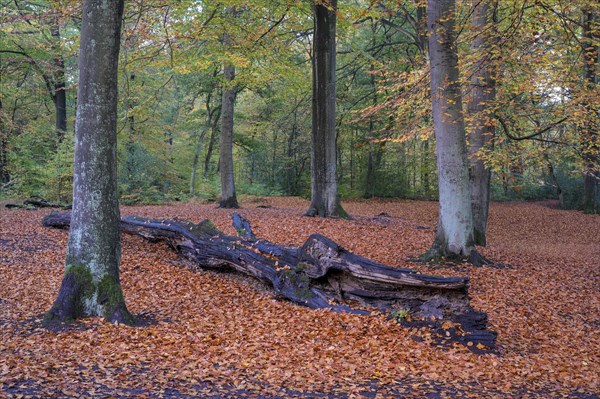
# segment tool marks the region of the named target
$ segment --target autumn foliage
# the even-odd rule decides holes
[[[294,198],[245,199],[239,212],[250,220],[257,235],[280,244],[300,245],[311,233],[323,233],[352,251],[386,264],[415,268],[433,274],[470,276],[472,305],[489,315],[491,328],[498,332],[499,353],[475,354],[459,344],[438,345],[427,328],[407,328],[382,315],[361,316],[306,309],[277,299],[268,288],[248,278],[198,271],[163,244],[155,244],[124,234],[121,280],[128,308],[140,319],[140,327],[110,324],[98,319],[86,319],[71,326],[49,329],[43,327],[40,319],[56,297],[64,267],[66,232],[42,228],[40,221],[47,212],[0,209],[0,397],[216,397],[313,397],[320,391],[330,397],[422,397],[439,392],[440,397],[592,397],[598,390],[600,351],[600,283],[599,256],[600,216],[558,210],[545,203],[520,203],[492,204],[487,248],[481,248],[483,255],[507,266],[499,268],[458,265],[439,269],[407,261],[429,248],[437,218],[437,202],[398,201],[356,201],[343,203],[354,220],[328,220],[302,217],[308,202]],[[192,202],[161,206],[123,208],[122,214],[152,217],[180,217],[194,221],[210,219],[227,234],[236,234],[230,224],[230,211]],[[374,217],[384,211],[390,217]]]

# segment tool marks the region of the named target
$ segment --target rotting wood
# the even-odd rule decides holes
[[[71,209],[71,205],[68,205],[50,202],[42,198],[38,197],[31,197],[25,200],[24,200],[22,204],[9,203],[5,205],[6,208],[11,209],[27,209],[50,208],[59,208],[64,210]]]
[[[220,271],[237,271],[254,277],[271,285],[277,294],[295,303],[311,308],[362,314],[369,314],[368,308],[374,307],[388,313],[396,309],[408,310],[412,319],[438,323],[450,321],[461,325],[457,340],[469,345],[470,349],[480,344],[494,348],[496,333],[486,329],[487,315],[474,310],[469,303],[468,291],[469,281],[468,277],[444,277],[417,273],[413,269],[390,267],[349,252],[330,239],[319,234],[312,234],[300,248],[278,245],[256,237],[248,220],[237,213],[232,213],[233,224],[240,237],[225,235],[206,219],[197,224],[181,219],[154,219],[132,216],[122,218],[121,227],[123,232],[140,236],[152,242],[164,241],[179,254],[202,268]],[[70,221],[70,212],[51,213],[43,219],[43,226],[68,229]]]

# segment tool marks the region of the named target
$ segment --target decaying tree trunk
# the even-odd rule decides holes
[[[278,245],[255,237],[248,221],[238,214],[233,213],[233,224],[241,237],[228,236],[222,233],[207,219],[197,224],[184,220],[166,219],[152,219],[132,216],[121,219],[121,228],[123,232],[140,236],[153,242],[164,241],[181,255],[202,268],[225,271],[233,269],[256,278],[271,285],[276,293],[295,303],[312,308],[355,313],[367,313],[361,306],[374,307],[384,312],[396,309],[407,309],[415,319],[443,321],[451,321],[461,324],[464,334],[460,341],[480,343],[489,347],[494,345],[496,334],[486,329],[486,315],[473,310],[469,304],[468,289],[469,279],[465,277],[445,277],[421,274],[409,269],[387,266],[349,252],[328,238],[318,234],[311,235],[301,248]],[[43,221],[44,226],[67,229],[70,222],[70,212],[48,214]]]

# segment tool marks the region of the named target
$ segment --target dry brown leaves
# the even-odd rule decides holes
[[[99,319],[86,319],[78,326],[58,333],[42,329],[36,320],[53,304],[62,276],[66,233],[41,227],[40,221],[48,211],[0,210],[0,395],[66,396],[105,396],[113,390],[125,396],[165,395],[176,391],[180,397],[208,394],[211,388],[226,385],[250,396],[275,392],[279,386],[299,392],[333,392],[346,397],[361,397],[361,390],[379,391],[379,398],[406,386],[405,398],[436,390],[462,396],[554,397],[590,394],[599,390],[600,326],[600,216],[553,209],[541,203],[492,204],[488,247],[482,250],[486,257],[513,266],[505,269],[464,267],[434,271],[419,265],[427,273],[470,275],[472,306],[489,314],[491,327],[497,332],[501,355],[477,355],[460,346],[441,348],[431,344],[428,330],[408,330],[381,316],[360,316],[309,310],[276,299],[269,291],[245,278],[194,271],[163,244],[152,244],[135,237],[123,236],[122,282],[128,306],[132,313],[152,318],[154,322],[142,328],[108,324]],[[343,204],[355,220],[328,220],[302,217],[308,202],[294,198],[246,199],[240,213],[250,220],[257,236],[282,244],[301,245],[310,234],[320,232],[352,251],[390,265],[416,267],[406,260],[425,251],[432,241],[437,212],[436,202],[398,201],[356,201]],[[121,213],[152,217],[180,217],[197,222],[207,217],[228,234],[234,234],[229,211],[193,202],[153,207],[125,207]],[[256,205],[271,205],[261,210]],[[384,211],[388,216],[374,217]]]

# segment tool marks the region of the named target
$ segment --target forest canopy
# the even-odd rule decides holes
[[[232,152],[237,191],[242,194],[311,196],[311,64],[314,28],[311,1],[192,1],[164,2],[145,0],[125,4],[119,65],[118,144],[119,191],[122,203],[156,203],[193,197],[216,201],[219,195],[219,144],[223,90],[236,89]],[[576,0],[571,2],[514,0],[497,2],[484,25],[473,26],[474,4],[459,0],[455,17],[457,54],[467,134],[483,124],[490,127],[484,144],[469,157],[481,159],[491,174],[491,197],[496,200],[558,198],[563,208],[583,208],[585,178],[598,187],[598,23],[599,6],[593,1]],[[342,198],[368,197],[436,198],[438,193],[427,49],[426,1],[339,1],[335,14],[337,19],[336,116],[338,190]],[[70,203],[73,179],[73,137],[78,84],[77,63],[81,18],[80,1],[3,1],[0,37],[0,197],[38,196],[63,203]],[[472,79],[483,68],[493,72],[495,94],[482,111],[469,110],[469,99],[478,83]],[[234,81],[225,77],[226,66],[236,69]],[[596,204],[585,210],[597,213],[599,190],[595,188]],[[487,38],[484,47],[474,45],[476,38]]]

